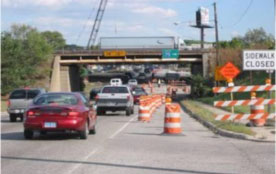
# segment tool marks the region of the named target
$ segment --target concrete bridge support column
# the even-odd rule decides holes
[[[55,56],[52,69],[51,79],[50,86],[50,90],[48,91],[53,92],[59,92],[61,91],[60,76],[60,56]]]
[[[203,70],[203,76],[204,78],[208,78],[209,71],[208,73],[209,67],[208,60],[209,58],[208,53],[207,55],[206,53],[202,55],[202,64],[203,68],[202,66]]]

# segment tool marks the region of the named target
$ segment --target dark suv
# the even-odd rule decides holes
[[[31,89],[17,89],[13,91],[10,95],[8,102],[8,108],[7,110],[9,114],[10,120],[11,122],[15,122],[18,116],[23,122],[23,116],[25,111],[28,106],[32,101],[35,97],[41,94],[46,92],[46,90],[41,88],[33,88]]]

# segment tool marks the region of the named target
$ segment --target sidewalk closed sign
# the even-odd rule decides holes
[[[243,53],[243,70],[275,70],[276,68],[276,66],[275,61],[276,63],[275,55],[275,51],[273,50],[244,50]]]

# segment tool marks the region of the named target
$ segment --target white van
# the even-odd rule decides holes
[[[118,86],[122,85],[122,80],[119,78],[114,78],[110,80],[110,85],[113,86]]]

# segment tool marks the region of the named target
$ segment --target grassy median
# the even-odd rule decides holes
[[[201,107],[195,102],[191,100],[186,100],[181,102],[182,106],[183,105],[189,110],[193,113],[200,117],[206,121],[210,122],[217,127],[222,129],[238,133],[242,133],[250,135],[254,135],[255,134],[251,129],[247,127],[243,124],[237,123],[235,123],[231,121],[218,121],[214,120],[214,113],[206,109]]]
[[[1,112],[3,112],[7,111],[7,103],[6,102],[8,101],[2,100],[1,101]]]

